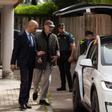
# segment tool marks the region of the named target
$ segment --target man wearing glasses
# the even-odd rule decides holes
[[[42,77],[42,80],[43,78],[41,89],[41,93],[39,103],[40,105],[44,105],[48,106],[50,105],[46,100],[46,98],[48,91],[50,80],[51,73],[53,65],[55,65],[55,61],[56,63],[58,56],[59,58],[59,45],[58,40],[56,35],[52,33],[53,30],[55,26],[53,22],[50,20],[46,20],[44,23],[44,27],[42,32],[37,34],[36,33],[36,37],[37,41],[36,40],[37,46],[37,53],[36,68],[33,79],[34,91],[33,96],[33,100],[36,100],[38,96],[38,91],[39,93],[38,87]]]

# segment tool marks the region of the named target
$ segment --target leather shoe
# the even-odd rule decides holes
[[[30,105],[26,104],[24,104],[26,108],[31,109],[32,107]]]
[[[63,87],[59,87],[61,88],[57,88],[57,91],[65,91],[67,89]]]
[[[20,107],[20,111],[25,111],[23,110],[27,109],[25,105],[21,104],[20,105],[19,109]]]
[[[44,105],[49,106],[50,104],[45,100],[40,100],[39,103],[39,105]]]
[[[38,97],[38,92],[34,92],[33,95],[33,100],[36,100]]]

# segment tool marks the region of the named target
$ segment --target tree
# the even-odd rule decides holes
[[[14,14],[21,15],[28,15],[43,16],[49,16],[47,15],[51,16],[53,12],[57,10],[57,6],[52,2],[44,2],[46,3],[35,5],[28,5],[22,4],[17,6],[14,11],[16,13]]]

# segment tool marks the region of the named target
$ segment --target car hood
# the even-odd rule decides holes
[[[103,66],[105,67],[101,67],[100,72],[102,76],[103,80],[112,82],[112,66]]]

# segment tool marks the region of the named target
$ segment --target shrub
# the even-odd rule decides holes
[[[39,15],[37,16],[42,15],[44,15],[42,16],[47,15],[52,15],[53,12],[57,10],[57,6],[52,2],[47,2],[42,4],[36,5],[31,5],[21,4],[15,8],[14,12],[16,13],[14,14],[23,15]]]

